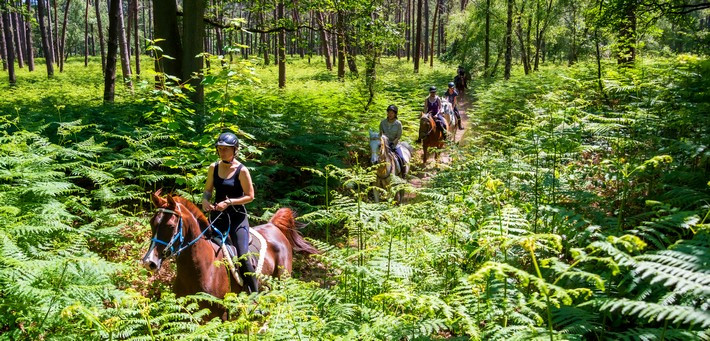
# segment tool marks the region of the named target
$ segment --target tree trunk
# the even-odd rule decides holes
[[[4,26],[2,18],[2,15],[4,11],[0,6],[0,59],[2,59],[2,62],[3,70],[7,70],[8,66],[7,59],[7,50],[6,43]]]
[[[519,13],[516,17],[516,34],[518,38],[520,45],[521,61],[524,67],[524,71],[527,76],[529,74],[530,70],[526,53],[527,50],[525,45],[521,21],[524,14],[525,7],[526,1],[522,1],[522,5],[521,9]]]
[[[435,2],[435,9],[433,21],[432,26],[431,45],[430,48],[430,67],[433,68],[434,48],[435,35],[434,32],[436,32],[436,25],[438,17],[439,11],[439,0],[434,0]]]
[[[132,4],[134,5],[132,9],[134,21],[133,20],[134,28],[134,50],[135,60],[136,76],[139,77],[141,72],[140,51],[139,31],[138,18],[138,0],[133,0]]]
[[[635,0],[627,0],[622,2],[622,19],[620,20],[619,35],[619,49],[617,57],[617,63],[621,65],[629,65],[635,61],[636,52],[635,47],[636,43],[636,39],[635,35],[636,31],[636,9],[637,5]]]
[[[174,0],[154,0],[152,8],[153,16],[153,24],[154,32],[153,36],[155,40],[165,39],[154,44],[162,49],[162,52],[153,51],[158,54],[155,67],[157,72],[180,78],[183,78],[182,69],[183,50],[176,13],[177,13],[177,2]],[[168,55],[170,58],[163,57]]]
[[[505,47],[505,62],[504,77],[506,81],[510,78],[512,59],[512,31],[513,9],[513,0],[507,0],[507,19],[506,24]]]
[[[201,83],[201,76],[197,75],[201,72],[205,58],[198,56],[204,52],[203,45],[203,40],[205,33],[204,17],[205,7],[205,2],[201,0],[185,0],[183,6],[184,6],[183,29],[183,45],[184,49],[183,70],[183,80],[191,79],[190,83],[195,90],[191,97],[195,103],[203,103],[204,96],[203,87]]]
[[[12,29],[11,30],[13,35],[14,44],[14,48],[18,63],[19,68],[23,68],[24,66],[23,52],[22,49],[20,36],[20,32],[22,28],[19,23],[17,15],[17,11],[12,13],[8,13],[10,25]]]
[[[35,65],[34,67],[33,39],[31,29],[32,8],[31,5],[30,0],[26,0],[27,12],[28,13],[27,20],[25,20],[26,29],[25,32],[26,36],[25,43],[26,41],[27,61],[29,71],[34,71]]]
[[[332,71],[333,66],[331,59],[331,53],[329,41],[328,34],[325,30],[325,23],[323,13],[324,12],[318,11],[318,15],[319,27],[321,28],[320,32],[321,36],[321,42],[323,53],[325,58],[326,66],[328,71]]]
[[[37,1],[38,11],[38,20],[42,42],[43,53],[45,58],[45,62],[47,69],[47,73],[48,77],[53,77],[54,73],[53,59],[53,55],[52,48],[50,43],[50,39],[51,33],[46,27],[44,18],[46,13],[48,15],[47,11],[45,7],[45,2],[46,1],[42,0]]]
[[[279,77],[278,80],[279,88],[284,88],[286,84],[286,68],[285,57],[286,53],[285,48],[286,48],[285,43],[285,30],[281,29],[278,34],[278,53],[279,57],[278,70]],[[280,0],[277,6],[278,16],[278,20],[281,21],[284,19],[284,4],[283,0]]]
[[[349,71],[357,76],[359,74],[355,58],[356,58],[356,54],[355,50],[352,46],[352,44],[351,39],[349,35],[345,34],[346,31],[344,30],[346,46],[346,55]]]
[[[104,102],[113,103],[115,96],[116,66],[119,41],[119,23],[121,7],[121,0],[109,0],[109,14],[108,43],[107,59],[106,68],[104,72]]]
[[[26,64],[28,59],[26,46],[27,46],[25,39],[26,39],[26,28],[24,18],[19,12],[22,8],[22,4],[20,1],[17,6],[18,11],[14,13],[15,17],[14,19],[16,23],[15,27],[18,28],[19,43],[18,50],[20,50],[23,57],[23,60]]]
[[[57,63],[59,67],[59,72],[63,72],[65,53],[66,31],[68,19],[69,7],[72,0],[66,0],[64,8],[63,25],[62,27],[61,40],[58,40],[59,47],[59,51]]]
[[[58,63],[63,59],[59,55],[59,29],[57,5],[57,1],[53,0],[50,6],[49,0],[48,0],[48,29],[50,44],[51,49],[52,47],[53,59],[52,57],[54,63]],[[54,11],[53,13],[54,17],[53,16],[54,21],[52,23],[52,6]]]
[[[102,71],[106,71],[106,56],[104,42],[105,42],[103,33],[103,29],[101,19],[100,4],[100,0],[94,0],[96,17],[97,23],[97,28],[99,39],[100,50],[102,65]]]
[[[119,1],[118,24],[118,30],[119,46],[121,63],[122,73],[122,80],[128,88],[132,90],[133,86],[131,81],[132,75],[130,63],[130,56],[129,54],[124,24],[124,20],[122,0],[109,0],[112,1]]]
[[[577,35],[576,28],[576,11],[575,2],[570,2],[572,9],[572,18],[570,26],[571,28],[572,41],[569,52],[568,57],[568,65],[571,66],[576,62],[577,58],[577,49],[576,51],[577,46],[576,39]]]
[[[427,37],[429,37],[429,2],[428,0],[424,0],[423,8],[424,12],[424,30],[422,42],[423,46],[423,58],[425,64],[428,60],[428,50]]]
[[[85,20],[84,42],[84,61],[85,67],[88,67],[89,45],[89,41],[88,39],[89,33],[89,26],[88,17],[90,2],[90,0],[86,0],[85,9],[85,16],[84,20]]]
[[[337,16],[338,47],[337,49],[338,67],[337,72],[338,78],[342,80],[345,75],[345,43],[344,20],[345,20],[343,11],[338,11]]]
[[[4,40],[6,48],[6,54],[8,70],[9,79],[9,83],[12,87],[16,82],[16,78],[14,64],[15,57],[14,48],[14,35],[12,30],[10,9],[6,7],[2,12],[2,16],[4,35]]]
[[[411,0],[407,0],[407,7],[405,13],[405,19],[406,23],[405,28],[405,47],[407,60],[409,63],[411,56],[411,20],[410,20],[412,8],[411,4]]]
[[[414,52],[414,73],[419,73],[419,62],[421,50],[422,36],[421,37],[422,23],[422,18],[421,13],[423,0],[417,0],[417,13],[416,34]],[[513,1],[509,0],[507,1]]]
[[[95,26],[96,25],[92,24],[90,26],[90,33],[91,31],[90,39],[91,45],[90,43],[91,49],[91,55],[92,57],[96,56],[95,41]]]
[[[484,77],[489,77],[490,49],[490,4],[491,0],[486,0],[485,15],[485,24],[484,61]]]

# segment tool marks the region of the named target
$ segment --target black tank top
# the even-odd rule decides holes
[[[241,171],[243,164],[240,164],[237,168],[236,172],[230,177],[226,179],[220,178],[218,170],[219,164],[217,163],[214,168],[213,184],[216,191],[215,200],[215,204],[225,200],[229,197],[230,198],[234,199],[242,197],[244,193],[242,186],[239,179],[239,175]]]

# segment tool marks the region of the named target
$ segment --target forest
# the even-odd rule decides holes
[[[0,0],[0,340],[710,340],[710,2],[699,0],[201,0]],[[181,283],[217,280],[182,272],[186,265],[199,266],[198,249],[216,256],[207,239],[215,233],[199,219],[210,165],[221,165],[215,141],[226,131],[240,139],[235,159],[249,170],[254,200],[245,205],[250,226],[287,223],[304,237],[303,243],[284,233],[293,268],[276,276],[258,274],[259,292],[246,291],[231,280],[224,295],[204,289],[179,290]],[[392,111],[402,126],[402,150],[412,147],[409,163],[399,165],[378,131]],[[447,88],[456,89],[462,130],[452,123],[456,116],[438,102],[449,131],[443,141],[427,95],[446,97]],[[230,278],[229,260],[205,265],[221,278]],[[280,219],[285,207],[295,212],[296,220]],[[150,254],[160,258],[156,270],[147,263]],[[318,250],[304,253],[304,243]]]

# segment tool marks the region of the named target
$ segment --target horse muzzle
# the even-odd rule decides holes
[[[151,250],[145,255],[141,261],[142,265],[148,270],[152,272],[159,270],[162,264],[162,259],[157,256],[157,251],[153,249],[154,250]]]

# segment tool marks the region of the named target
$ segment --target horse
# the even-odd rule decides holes
[[[142,259],[143,266],[153,272],[159,270],[164,260],[174,256],[177,270],[173,291],[178,297],[204,292],[222,299],[229,292],[239,293],[244,289],[225,266],[214,266],[223,260],[222,249],[210,240],[211,234],[211,226],[208,220],[196,205],[182,197],[169,195],[165,198],[160,197],[161,189],[151,195],[152,203],[157,209],[150,221],[152,236],[150,247]],[[260,274],[279,277],[292,271],[292,263],[293,251],[301,252],[305,254],[314,254],[320,252],[304,239],[298,231],[293,212],[290,208],[280,208],[266,224],[250,227],[260,234],[266,242],[266,247],[261,249],[266,252]],[[227,319],[225,308],[204,303],[204,307],[213,308],[211,317],[218,316]]]
[[[456,76],[455,76],[453,81],[456,87],[457,91],[461,94],[467,89],[468,89],[468,80],[470,80],[470,74],[469,72],[465,70],[459,69]]]
[[[456,142],[456,134],[458,130],[457,127],[458,121],[453,109],[453,104],[449,102],[445,99],[442,99],[441,104],[442,102],[442,110],[443,116],[448,126],[447,131],[448,132],[452,142]]]
[[[396,175],[405,180],[410,168],[409,163],[413,154],[413,149],[408,143],[404,142],[400,143],[402,154],[404,158],[402,167],[396,160],[396,154],[389,149],[389,140],[386,135],[382,135],[370,129],[371,165],[378,165],[376,173],[376,186],[384,189],[390,186],[391,179],[391,175]],[[403,198],[403,193],[400,191],[395,199],[401,203]],[[379,193],[375,189],[374,194],[375,203],[379,201]]]
[[[428,158],[428,147],[434,147],[438,149],[443,149],[444,145],[444,136],[442,131],[437,127],[432,115],[428,113],[422,113],[420,117],[419,138],[422,142],[423,148],[423,163],[425,166]],[[434,158],[438,160],[439,152],[437,151]],[[448,125],[444,128],[448,131]],[[444,122],[445,126],[446,122]]]

